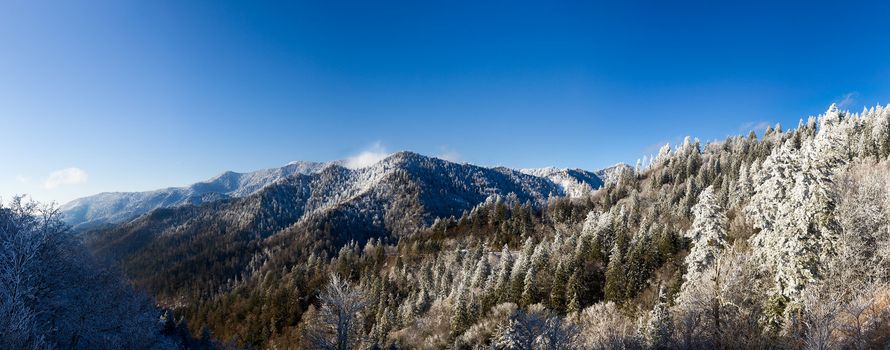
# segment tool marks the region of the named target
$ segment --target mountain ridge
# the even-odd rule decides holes
[[[396,239],[419,232],[441,218],[459,218],[488,200],[499,200],[509,205],[542,206],[552,198],[566,196],[563,187],[546,178],[503,167],[489,168],[464,163],[460,164],[411,152],[398,152],[369,167],[352,169],[339,164],[329,164],[309,174],[298,173],[278,180],[250,195],[156,209],[122,222],[84,231],[88,244],[97,256],[118,261],[138,285],[169,300],[182,295],[183,290],[167,290],[168,286],[152,284],[154,274],[183,275],[191,265],[226,257],[226,261],[201,278],[207,281],[200,286],[202,293],[213,293],[234,276],[245,273],[250,257],[261,252],[287,249],[294,242],[306,242],[333,251],[350,241],[363,242],[369,239]],[[171,266],[163,261],[180,261]]]
[[[167,208],[191,204],[196,205],[231,198],[238,198],[251,195],[266,187],[296,174],[310,175],[327,170],[332,167],[346,169],[345,160],[328,162],[292,161],[281,167],[241,173],[232,171],[226,171],[207,180],[180,187],[170,187],[147,191],[135,192],[105,192],[73,200],[61,206],[65,220],[76,229],[86,229],[104,225],[121,223],[160,208]],[[504,167],[477,167],[495,170],[501,168],[547,179],[561,188],[556,194],[571,197],[580,197],[602,186],[605,182],[598,173],[577,169],[546,168],[517,170]],[[396,162],[407,163],[430,159],[437,159],[444,163],[464,165],[408,151],[394,153],[375,164],[361,169],[371,168],[386,161],[385,166],[397,166]],[[365,181],[366,186],[374,183]],[[353,191],[357,189],[343,189]]]

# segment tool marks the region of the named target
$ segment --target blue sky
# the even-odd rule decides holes
[[[0,148],[0,197],[29,192],[37,199],[63,201],[102,191],[144,190],[191,183],[227,170],[244,171],[281,165],[293,160],[336,160],[367,152],[388,152],[405,149],[483,165],[578,167],[592,169],[634,160],[655,151],[659,144],[678,141],[687,134],[709,141],[777,122],[792,127],[799,118],[823,112],[832,101],[851,109],[890,103],[890,26],[885,25],[889,2],[800,3],[709,1],[650,1],[569,2],[481,1],[248,2],[222,1],[9,1],[0,2]]]

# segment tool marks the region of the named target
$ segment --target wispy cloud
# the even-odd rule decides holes
[[[665,139],[661,141],[651,144],[642,149],[643,154],[657,154],[662,147],[668,144],[673,148],[682,143],[685,136],[676,136],[670,139]]]
[[[839,109],[844,109],[848,108],[854,104],[860,93],[853,91],[847,93],[840,97],[835,99],[835,103]]]
[[[378,141],[368,147],[357,154],[350,156],[345,159],[345,166],[352,169],[357,169],[370,166],[389,156],[390,154],[382,144],[382,143]]]
[[[458,162],[462,161],[462,157],[460,153],[452,149],[447,146],[441,146],[440,149],[440,153],[435,156],[437,158],[452,162]]]
[[[753,131],[758,132],[762,132],[766,130],[766,128],[772,125],[769,121],[754,121],[745,123],[738,127],[738,133],[743,134]]]
[[[84,183],[88,181],[88,175],[84,170],[74,167],[71,167],[51,172],[44,183],[44,187],[47,189],[53,189],[63,185],[68,185]]]
[[[22,175],[16,175],[15,179],[16,179],[17,182],[24,184],[30,183],[31,179],[32,178]]]

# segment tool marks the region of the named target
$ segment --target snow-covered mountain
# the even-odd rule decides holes
[[[521,169],[522,173],[548,179],[560,187],[563,195],[573,198],[577,198],[585,196],[599,188],[604,184],[603,180],[594,173],[580,169],[564,169],[552,167],[543,168]]]
[[[408,235],[432,224],[437,218],[458,217],[491,198],[501,198],[508,203],[538,205],[546,202],[549,198],[564,195],[564,188],[549,179],[502,167],[491,168],[450,162],[409,152],[398,152],[367,168],[351,169],[335,163],[280,179],[247,196],[153,210],[147,214],[93,231],[88,234],[91,247],[98,255],[126,261],[152,248],[172,254],[183,249],[217,246],[223,241],[228,248],[268,239],[268,244],[279,242],[332,242],[336,246],[351,241],[363,241],[369,238]],[[220,255],[218,249],[208,249],[203,254],[181,252],[197,260]],[[591,188],[600,184],[594,175],[589,175]],[[182,240],[190,241],[188,247],[182,246]],[[287,238],[298,234],[302,239]],[[229,193],[236,193],[233,188],[227,187]]]
[[[596,176],[602,180],[604,185],[612,184],[617,183],[622,174],[633,174],[635,171],[633,167],[624,163],[619,163],[612,166],[596,171]]]
[[[245,173],[228,171],[208,180],[183,187],[174,187],[142,192],[107,192],[77,199],[67,203],[61,207],[66,222],[76,228],[80,228],[109,223],[119,223],[143,214],[155,209],[173,207],[186,204],[198,204],[223,199],[250,195],[275,182],[295,174],[312,174],[324,168],[328,163],[296,161],[279,168],[273,168]]]
[[[461,196],[446,198],[428,198],[424,205],[431,208],[444,207],[466,209],[483,202],[489,195],[505,195],[512,193],[523,200],[542,201],[552,196],[581,197],[602,186],[603,182],[595,173],[578,169],[547,168],[515,170],[503,167],[489,168],[465,164],[458,164],[409,152],[399,152],[371,166],[360,169],[348,169],[339,161],[325,163],[311,162],[293,162],[281,168],[266,169],[247,173],[226,172],[209,180],[184,187],[176,187],[144,192],[126,192],[104,193],[75,200],[66,204],[62,208],[66,221],[76,228],[86,228],[98,225],[120,223],[159,208],[168,208],[191,204],[195,205],[224,199],[250,196],[271,185],[298,175],[320,175],[312,177],[316,181],[328,181],[328,185],[317,188],[324,193],[314,193],[309,208],[316,209],[336,206],[374,190],[381,190],[381,180],[398,170],[415,174],[426,181],[424,190],[431,196],[437,192],[446,193],[445,187],[451,186],[472,192],[473,196]],[[434,210],[432,214],[461,214],[450,210],[440,211]],[[448,201],[463,201],[458,206]]]

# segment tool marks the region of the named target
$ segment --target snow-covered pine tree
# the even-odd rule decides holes
[[[493,292],[497,294],[497,300],[501,302],[506,302],[509,298],[510,277],[513,267],[513,258],[508,246],[504,245],[501,252],[500,261]]]
[[[646,339],[650,348],[655,349],[664,349],[669,347],[671,343],[673,334],[673,320],[668,305],[667,297],[663,289],[659,287],[659,297],[649,314],[649,319],[646,326]]]
[[[798,151],[789,139],[779,147],[763,162],[761,170],[756,176],[758,184],[746,211],[760,232],[750,238],[755,254],[769,266],[774,266],[777,291],[786,297],[794,299],[806,284],[819,278],[822,261],[833,254],[839,228],[834,214],[833,177],[834,169],[848,159],[846,138],[849,129],[840,112],[834,105],[819,119],[820,127],[815,137],[804,142]]]
[[[701,277],[705,270],[710,268],[719,254],[726,247],[726,234],[725,229],[726,219],[714,193],[713,187],[709,186],[699,194],[698,202],[692,209],[694,220],[691,228],[684,235],[691,240],[692,246],[689,253],[685,259],[687,270],[685,279],[687,283],[696,283]]]

